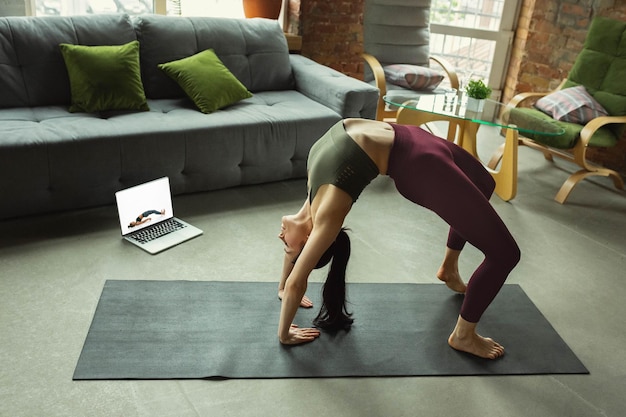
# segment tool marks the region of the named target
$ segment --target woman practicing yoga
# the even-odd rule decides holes
[[[166,210],[162,209],[161,211],[153,210],[149,210],[144,212],[138,216],[135,220],[136,221],[131,221],[128,227],[131,228],[138,226],[146,222],[151,221],[150,214],[164,215]]]
[[[476,327],[483,313],[495,297],[512,269],[519,262],[520,252],[515,241],[489,201],[495,186],[494,180],[478,160],[457,145],[437,137],[418,127],[393,124],[365,119],[347,119],[336,124],[312,146],[308,161],[308,197],[298,213],[283,217],[279,237],[285,243],[285,255],[278,297],[282,299],[278,333],[279,341],[284,344],[298,344],[312,341],[320,335],[318,328],[335,330],[349,327],[352,321],[345,305],[345,273],[350,251],[350,242],[343,226],[344,220],[363,189],[378,175],[387,175],[394,180],[397,189],[405,198],[438,214],[450,227],[443,263],[436,274],[452,290],[465,294],[459,317],[448,341],[450,347],[485,358],[496,359],[504,354],[504,348],[493,340],[476,334]],[[305,295],[308,278],[313,269],[324,266],[332,259],[323,292],[323,303],[314,324],[317,328],[300,328],[292,322],[299,306],[311,307],[312,303]],[[458,269],[458,259],[466,241],[482,251],[485,257],[466,285],[461,278]]]

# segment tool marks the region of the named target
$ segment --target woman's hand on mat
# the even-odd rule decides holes
[[[288,335],[287,339],[279,341],[283,344],[292,345],[306,343],[310,342],[316,339],[320,334],[320,330],[313,328],[299,328],[296,324],[291,324]]]
[[[312,308],[313,306],[313,304],[311,300],[305,295],[304,295],[300,303],[300,307],[307,308]],[[278,293],[278,298],[282,301],[284,290],[279,290]]]

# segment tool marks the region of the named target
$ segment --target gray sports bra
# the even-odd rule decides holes
[[[342,121],[339,121],[313,145],[310,151],[307,164],[309,187],[309,198],[311,204],[321,185],[331,184],[336,186],[349,194],[355,202],[365,187],[375,178],[379,175],[379,170],[375,163],[367,154],[346,132]]]

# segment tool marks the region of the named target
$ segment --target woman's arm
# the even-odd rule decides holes
[[[294,259],[294,254],[285,253],[280,281],[279,280],[278,293],[278,297],[281,301],[283,298],[285,285],[287,279],[294,267],[295,260]],[[310,218],[310,207],[308,197],[305,200],[303,205],[296,215],[297,217],[302,218]],[[314,306],[312,302],[305,294],[300,302],[300,306],[306,308],[310,308]]]
[[[285,253],[281,277],[278,288],[279,292],[279,298],[283,299],[282,298],[282,292],[284,291],[285,285],[287,279],[294,267],[293,256],[289,254]]]
[[[297,344],[314,340],[320,333],[315,329],[302,329],[292,327],[293,320],[297,311],[300,301],[305,293],[307,288],[308,277],[325,251],[329,248],[336,238],[343,225],[344,220],[351,207],[352,201],[348,194],[334,187],[328,187],[335,189],[325,194],[328,198],[320,199],[324,201],[316,207],[312,230],[303,249],[286,281],[281,310],[278,333],[279,340],[284,344]],[[339,195],[332,195],[339,191]]]
[[[285,253],[281,278],[279,283],[278,292],[278,298],[282,300],[284,296],[284,292],[286,281],[294,267],[293,256]],[[300,301],[300,307],[309,308],[313,307],[313,303],[305,294]]]
[[[280,342],[284,344],[296,344],[308,342],[313,340],[319,335],[319,331],[315,329],[292,327],[293,321],[301,301],[306,291],[307,287],[308,278],[318,261],[326,250],[333,242],[340,228],[333,234],[328,230],[321,230],[314,227],[310,236],[286,281],[281,307],[278,334]]]

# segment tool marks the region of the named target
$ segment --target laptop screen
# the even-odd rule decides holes
[[[115,194],[118,210],[122,235],[126,235],[133,232],[173,217],[173,208],[170,190],[169,178],[165,177],[150,182],[119,191]]]

